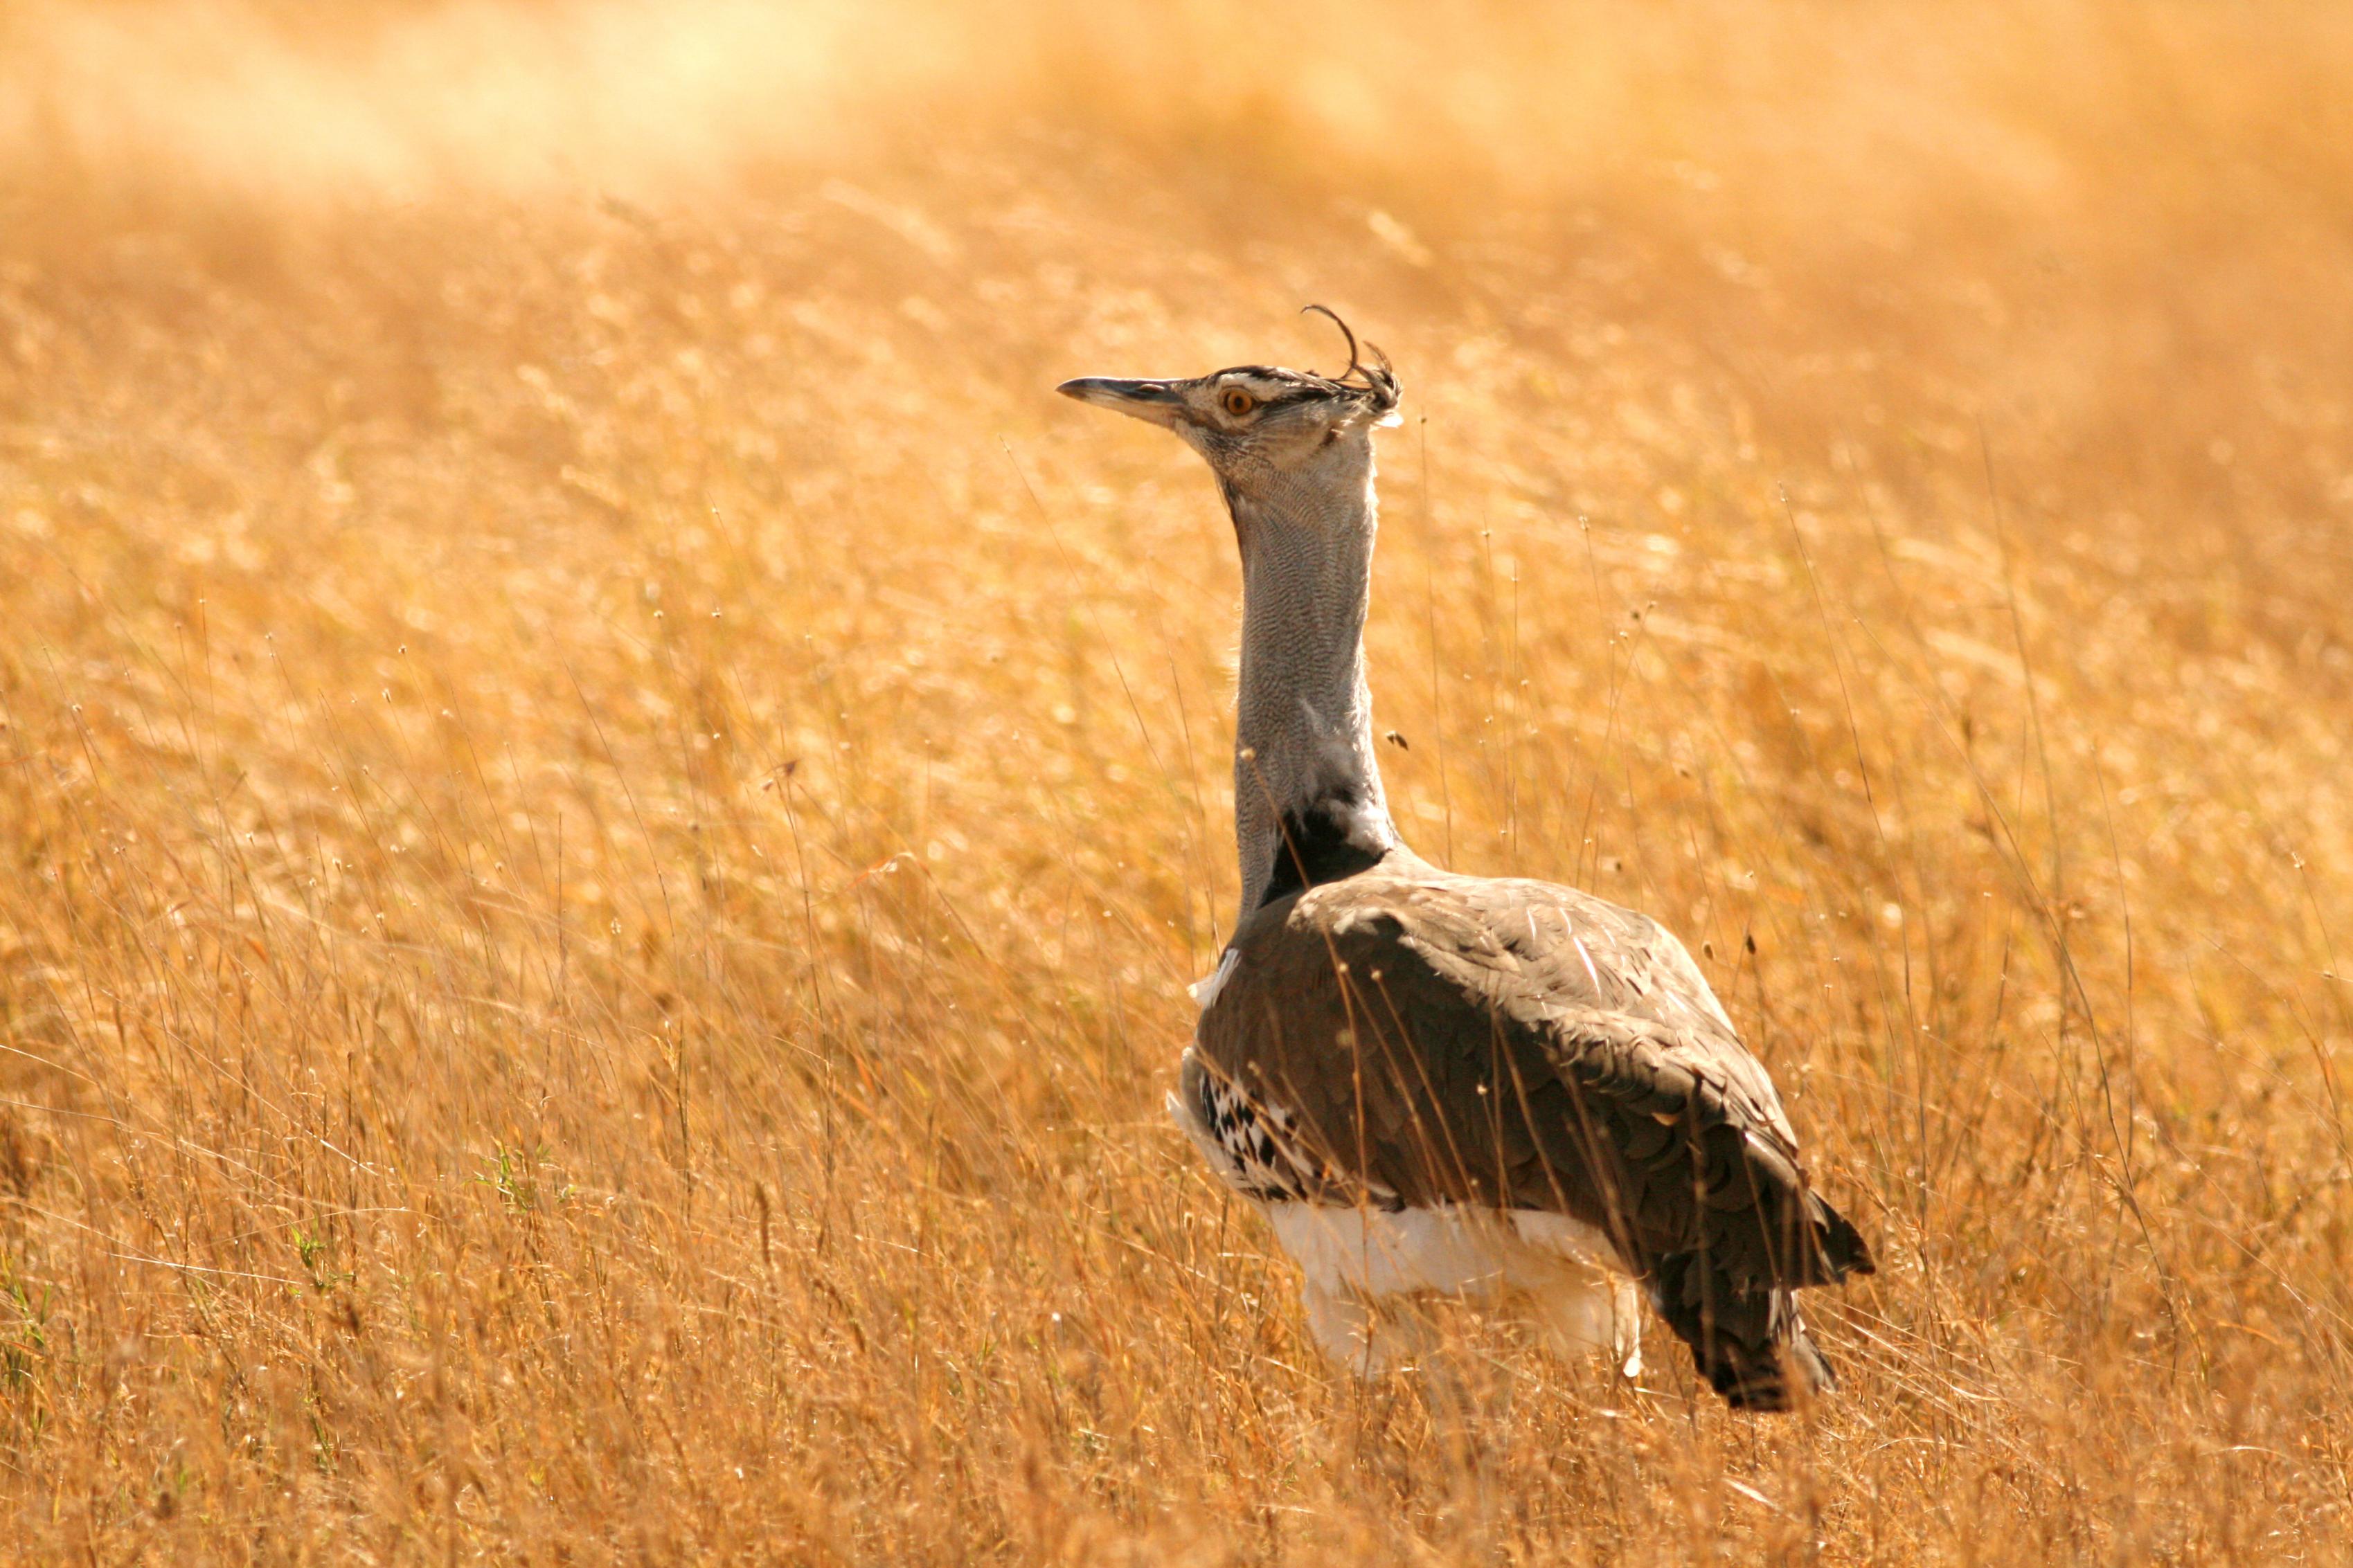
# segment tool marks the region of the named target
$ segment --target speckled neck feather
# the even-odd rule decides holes
[[[1336,438],[1337,450],[1309,471],[1245,496],[1229,490],[1243,564],[1244,603],[1239,682],[1235,797],[1243,914],[1288,891],[1365,868],[1399,841],[1388,814],[1376,758],[1363,646],[1377,519],[1370,431],[1359,428]]]

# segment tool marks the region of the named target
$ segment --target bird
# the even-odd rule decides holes
[[[1800,1314],[1797,1292],[1875,1271],[1860,1232],[1813,1188],[1779,1096],[1681,941],[1650,917],[1564,885],[1442,870],[1407,847],[1388,809],[1377,756],[1364,638],[1377,518],[1374,433],[1400,423],[1401,384],[1388,358],[1320,305],[1346,338],[1348,366],[1337,375],[1251,364],[1182,378],[1067,380],[1060,394],[1170,430],[1208,463],[1233,524],[1243,580],[1233,775],[1240,905],[1214,971],[1192,988],[1198,1015],[1168,1109],[1223,1184],[1262,1208],[1278,1243],[1301,1268],[1305,1326],[1326,1356],[1366,1378],[1408,1365],[1428,1342],[1401,1305],[1417,1297],[1474,1297],[1519,1309],[1559,1345],[1606,1356],[1629,1378],[1641,1374],[1641,1300],[1690,1351],[1696,1372],[1735,1409],[1786,1411],[1836,1386]]]

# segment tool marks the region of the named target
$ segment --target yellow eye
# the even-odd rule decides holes
[[[1237,387],[1224,392],[1220,401],[1224,409],[1229,415],[1238,416],[1250,413],[1257,405],[1257,400],[1248,392]]]

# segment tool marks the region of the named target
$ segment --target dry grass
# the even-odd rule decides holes
[[[2353,21],[2327,4],[1791,5],[1026,5],[986,16],[730,6],[287,5],[12,6],[0,35],[0,1540],[42,1561],[1478,1562],[2291,1560],[2343,1556],[2353,1404],[2353,1172],[2337,1058],[2348,1043],[2353,573]],[[1788,1095],[1820,1179],[1879,1242],[1883,1274],[1819,1309],[1848,1392],[1803,1419],[1729,1416],[1669,1353],[1630,1392],[1459,1313],[1446,1375],[1355,1391],[1316,1365],[1266,1232],[1219,1193],[1156,1109],[1231,899],[1225,754],[1235,570],[1209,484],[1175,443],[1051,398],[1058,377],[1330,359],[1305,300],[1337,304],[1396,356],[1415,416],[1391,437],[1371,657],[1408,832],[1454,865],[1574,879],[1681,927]]]

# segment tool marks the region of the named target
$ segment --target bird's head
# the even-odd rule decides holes
[[[1190,379],[1082,378],[1062,383],[1058,391],[1082,402],[1121,412],[1176,432],[1208,460],[1231,504],[1262,501],[1283,490],[1347,482],[1350,476],[1368,473],[1372,429],[1398,423],[1399,384],[1385,355],[1368,344],[1376,363],[1362,363],[1353,334],[1329,310],[1310,306],[1333,319],[1348,337],[1349,366],[1336,377],[1280,367],[1241,365]]]

